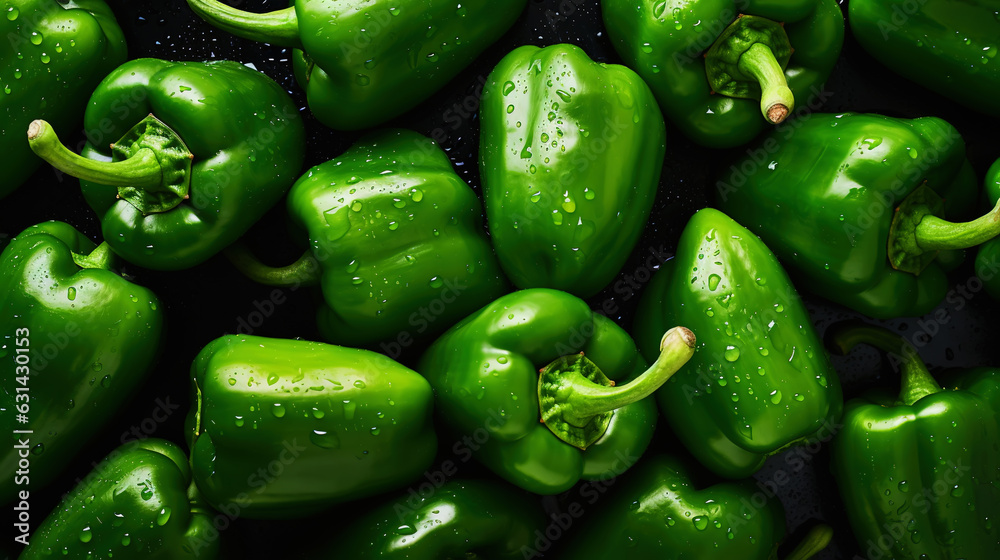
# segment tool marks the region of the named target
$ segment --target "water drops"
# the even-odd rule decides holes
[[[77,291],[75,287],[69,287],[67,291],[67,298],[71,301],[72,301],[76,299]]]
[[[80,542],[84,543],[88,543],[92,540],[93,534],[91,528],[87,525],[79,534],[79,538]]]
[[[738,347],[732,345],[728,345],[724,353],[724,356],[726,360],[730,362],[734,362],[738,360],[740,356],[740,351]]]
[[[156,524],[160,526],[164,526],[169,520],[172,512],[170,507],[163,507],[157,516],[156,520]]]
[[[505,97],[510,94],[515,90],[515,85],[512,81],[508,81],[504,83],[502,88],[502,92]]]
[[[780,403],[782,399],[782,394],[780,390],[775,390],[770,393],[771,397],[770,399],[771,403],[776,405]]]
[[[367,74],[356,74],[355,78],[356,84],[363,87],[370,85],[371,79]]]
[[[708,519],[703,516],[695,516],[692,520],[694,525],[697,530],[701,531],[705,530],[708,526]]]
[[[14,7],[10,7],[7,12],[6,16],[9,21],[14,21],[18,18],[19,14],[18,8]]]
[[[271,409],[271,414],[276,418],[282,418],[286,415],[286,410],[284,406],[279,403],[275,403]]]
[[[709,279],[708,286],[711,291],[715,291],[718,287],[722,278],[716,274],[710,274]]]
[[[43,42],[43,37],[40,33],[36,32],[32,32],[28,40],[34,45],[39,45]]]
[[[318,447],[326,449],[336,449],[340,447],[340,441],[336,434],[330,433],[324,430],[317,430],[312,431],[309,436],[311,442]]]

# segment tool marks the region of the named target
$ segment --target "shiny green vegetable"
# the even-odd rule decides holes
[[[980,219],[956,224],[944,218],[964,218],[974,208],[977,197],[974,175],[965,155],[965,144],[955,128],[939,118],[895,119],[874,114],[814,114],[789,135],[771,134],[734,164],[718,184],[719,207],[763,239],[790,273],[798,286],[869,316],[882,319],[925,315],[943,300],[949,287],[944,269],[953,251],[978,245],[1000,233],[1000,204]]]
[[[481,446],[478,435],[470,451],[496,474],[525,489],[538,494],[555,494],[565,491],[580,480],[614,476],[631,467],[649,445],[656,420],[655,404],[647,397],[691,357],[696,337],[682,326],[661,334],[659,356],[648,370],[629,335],[605,316],[594,314],[583,300],[556,290],[538,288],[519,291],[500,298],[447,331],[425,352],[418,369],[434,387],[436,408],[447,427],[466,439],[485,429],[489,436]]]
[[[203,262],[236,240],[281,198],[297,177],[304,158],[304,130],[299,113],[288,94],[265,75],[232,61],[194,62],[171,62],[154,59],[131,60],[111,73],[92,95],[85,118],[85,128],[105,133],[87,144],[79,156],[65,148],[45,121],[34,121],[27,135],[33,151],[62,171],[81,179],[84,196],[101,220],[103,236],[114,252],[133,264],[157,270],[186,269]]]
[[[292,188],[288,198],[288,210],[293,222],[308,235],[310,249],[298,262],[280,269],[265,266],[239,245],[228,255],[246,275],[264,284],[290,286],[320,284],[326,304],[319,308],[317,319],[324,338],[337,344],[372,345],[378,342],[390,354],[416,340],[440,332],[508,290],[482,225],[482,207],[476,195],[454,170],[446,154],[431,140],[412,131],[388,130],[367,135],[338,158],[310,169]]]
[[[869,557],[914,558],[937,560],[964,558],[994,558],[1000,555],[1000,488],[996,485],[1000,470],[1000,369],[982,367],[955,375],[946,385],[937,383],[913,348],[896,334],[883,328],[851,323],[832,326],[827,335],[833,347],[845,354],[858,344],[867,344],[889,353],[889,361],[902,376],[899,392],[881,391],[851,401],[846,405],[842,429],[832,441],[832,468],[850,522],[859,543]]]
[[[849,21],[853,35],[870,55],[895,72],[927,88],[950,98],[973,110],[1000,118],[1000,65],[995,63],[1000,35],[1000,8],[994,0],[852,0],[849,4]]]
[[[445,558],[523,559],[524,550],[530,549],[538,532],[545,529],[546,521],[541,509],[529,496],[495,481],[467,480],[453,480],[443,484],[428,495],[414,494],[399,497],[354,520],[337,536],[335,542],[309,557],[319,560],[345,558],[362,559],[439,560]]]
[[[373,127],[408,111],[432,95],[458,74],[512,25],[526,5],[526,0],[468,0],[458,3],[451,0],[338,0],[295,0],[291,7],[264,14],[249,13],[213,0],[188,0],[188,4],[199,16],[218,28],[247,39],[292,48],[296,79],[306,92],[309,106],[319,120],[334,129],[353,130]]]
[[[506,273],[519,288],[553,287],[585,298],[596,294],[615,277],[641,235],[655,198],[665,150],[665,125],[650,88],[634,72],[622,66],[595,63],[577,46],[563,44],[542,48],[524,45],[507,55],[489,75],[483,94],[480,164],[487,217],[497,254]]]
[[[977,254],[975,262],[975,267],[977,274],[982,281],[986,291],[994,299],[1000,301],[1000,239],[993,239],[981,245]],[[985,192],[987,200],[990,206],[996,205],[1000,200],[1000,158],[992,164],[987,172],[985,182]]]
[[[33,119],[45,118],[63,134],[78,124],[83,116],[87,98],[105,75],[127,59],[125,39],[113,13],[103,0],[6,0],[0,7],[0,34],[9,48],[4,48],[0,57],[0,151],[4,158],[4,176],[0,183],[0,198],[4,197],[24,182],[43,162],[31,153],[23,135]],[[87,130],[91,134],[100,134],[99,130]]]
[[[15,237],[0,257],[0,412],[0,425],[6,441],[0,455],[0,502],[8,503],[18,491],[42,489],[64,470],[93,436],[101,431],[141,384],[155,360],[160,343],[163,320],[159,302],[153,293],[113,272],[114,259],[106,243],[98,247],[69,224],[52,221],[30,227]],[[19,459],[30,450],[30,469],[19,475]],[[31,430],[31,434],[15,434],[13,430]]]
[[[838,59],[844,37],[844,20],[836,0],[671,0],[602,0],[602,12],[610,39],[623,60],[649,83],[665,115],[687,136],[701,145],[717,148],[744,145],[771,124],[781,122],[794,111],[795,105],[804,106],[822,93],[819,89],[828,77]]]
[[[397,489],[418,477],[430,464],[436,452],[436,437],[431,425],[432,391],[424,377],[378,353],[299,340],[283,340],[249,336],[225,336],[206,345],[192,364],[192,407],[186,422],[194,480],[209,503],[221,510],[234,506],[247,519],[302,518],[337,504]]]
[[[582,525],[570,538],[570,546],[561,553],[560,558],[586,560],[617,560],[625,553],[631,558],[669,558],[673,560],[777,560],[777,547],[785,538],[785,514],[780,502],[775,497],[758,506],[759,491],[753,482],[729,482],[698,489],[691,481],[688,471],[680,461],[668,456],[661,455],[646,459],[632,471],[623,476],[622,486],[613,489],[611,495],[600,503],[599,511],[587,516]],[[806,560],[825,548],[832,536],[831,528],[822,525],[815,528],[785,560]]]
[[[700,334],[695,357],[656,393],[661,411],[682,442],[702,464],[720,476],[743,479],[758,470],[767,458],[797,444],[828,436],[843,407],[840,383],[813,328],[808,313],[777,259],[757,237],[716,209],[702,209],[687,224],[678,243],[677,256],[658,270],[646,292],[634,325],[635,338],[646,357],[657,355],[658,334],[666,325],[683,324]]]
[[[191,480],[191,472],[185,453],[176,445],[164,440],[152,438],[128,443],[114,451],[68,494],[31,537],[30,544],[20,556],[20,560],[34,560],[46,558],[111,558],[129,560],[212,560],[219,556],[219,534],[212,525],[214,512],[204,506]]]

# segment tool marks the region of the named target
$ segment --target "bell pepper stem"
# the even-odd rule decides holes
[[[83,180],[99,184],[117,187],[151,188],[160,186],[162,182],[162,169],[154,151],[148,148],[139,149],[131,158],[117,162],[98,161],[83,157],[71,151],[63,145],[49,123],[43,120],[35,120],[30,123],[28,130],[29,145],[34,153],[60,171]]]
[[[685,327],[675,327],[666,332],[661,340],[659,357],[649,369],[627,384],[610,388],[596,384],[584,378],[578,378],[571,381],[572,389],[566,392],[565,408],[567,412],[563,415],[567,421],[576,425],[582,425],[595,415],[610,412],[649,396],[674,375],[694,354],[696,341],[694,333]]]
[[[76,253],[72,253],[73,261],[80,267],[84,269],[95,269],[110,270],[112,264],[114,259],[114,255],[107,242],[103,242],[90,253],[86,255]]]
[[[829,525],[821,524],[812,528],[806,536],[785,560],[806,560],[816,555],[828,546],[832,539],[833,534],[833,530]]]
[[[763,115],[770,122],[774,124],[780,123],[787,118],[794,106],[794,96],[788,87],[784,72],[769,47],[761,43],[756,43],[741,55],[738,64],[740,70],[758,80],[762,91],[760,107]]]
[[[949,222],[933,215],[925,215],[916,227],[915,231],[916,241],[919,247],[925,251],[965,249],[979,245],[995,237],[1000,234],[1000,200],[992,210],[983,216],[972,221],[960,223]]]
[[[266,285],[285,287],[300,286],[309,286],[318,284],[321,275],[319,264],[309,251],[305,252],[302,257],[290,265],[283,267],[271,267],[262,263],[242,242],[238,241],[225,249],[224,254],[237,269],[251,280]]]
[[[901,366],[902,376],[899,400],[902,404],[911,405],[926,396],[942,391],[941,387],[929,372],[925,364],[911,344],[902,337],[886,329],[855,321],[849,321],[832,326],[827,334],[827,345],[845,355],[855,346],[860,343],[867,344],[887,353],[893,363]]]
[[[214,0],[188,0],[188,4],[197,15],[212,25],[236,36],[255,41],[286,47],[299,49],[303,48],[300,38],[296,12],[294,6],[266,13],[255,13],[243,11]]]

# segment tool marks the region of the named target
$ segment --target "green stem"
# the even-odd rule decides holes
[[[812,557],[827,547],[832,540],[833,530],[829,525],[821,524],[812,528],[806,536],[785,560],[806,560]]]
[[[911,344],[897,334],[884,328],[865,324],[858,321],[849,321],[833,325],[827,333],[827,344],[845,355],[855,346],[860,343],[867,344],[888,353],[894,361],[901,364],[902,376],[899,402],[910,406],[925,396],[943,391],[941,387],[929,372],[925,364]]]
[[[303,49],[300,37],[295,8],[291,7],[262,14],[242,11],[215,0],[188,0],[188,4],[197,15],[209,23],[218,28],[245,39],[298,49]]]
[[[958,223],[949,222],[933,215],[925,215],[916,227],[915,231],[916,241],[919,247],[925,251],[965,249],[979,245],[995,237],[1000,234],[1000,200],[992,210],[985,215],[970,222]]]
[[[224,251],[225,255],[238,270],[253,281],[267,285],[287,287],[318,284],[321,275],[319,263],[308,251],[299,259],[290,265],[283,267],[271,267],[262,263],[252,253],[242,242],[237,241]]]
[[[117,162],[98,161],[83,157],[71,151],[63,145],[49,123],[43,120],[35,120],[30,123],[28,131],[29,146],[35,154],[62,172],[86,181],[109,186],[146,188],[159,187],[162,183],[162,169],[154,151],[148,148],[139,149],[131,158]]]
[[[75,263],[80,267],[86,269],[95,269],[110,270],[114,259],[114,255],[107,242],[103,242],[93,250],[90,254],[86,255],[76,253],[72,253],[72,257]]]
[[[564,403],[565,409],[564,418],[572,424],[580,426],[586,423],[590,418],[599,414],[610,412],[649,396],[668,380],[693,356],[696,341],[695,336],[690,330],[684,327],[676,327],[669,330],[661,339],[659,356],[653,365],[642,374],[627,384],[610,388],[592,382],[581,376],[575,376],[567,381],[567,385],[571,390],[567,391]]]
[[[783,121],[790,113],[794,106],[794,96],[788,87],[784,72],[775,57],[771,49],[763,43],[756,43],[741,55],[737,67],[743,72],[754,77],[759,83],[762,91],[760,107],[763,115],[770,123],[777,124]]]

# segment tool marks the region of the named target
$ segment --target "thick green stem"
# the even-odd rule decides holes
[[[668,380],[693,356],[696,339],[694,334],[686,327],[676,327],[669,330],[661,339],[660,354],[655,363],[645,372],[627,384],[610,388],[592,382],[578,375],[566,381],[571,390],[566,391],[564,419],[572,424],[579,426],[583,425],[591,418],[599,414],[610,412],[649,396]]]
[[[75,263],[80,267],[86,269],[95,269],[110,270],[112,264],[114,259],[114,255],[107,242],[103,242],[88,255],[72,253],[72,257]]]
[[[827,344],[845,356],[854,346],[860,343],[867,344],[888,353],[894,364],[899,364],[902,370],[902,376],[899,402],[910,406],[925,396],[943,391],[941,387],[929,372],[925,364],[911,344],[902,337],[884,328],[870,325],[856,321],[849,321],[832,326],[827,334]]]
[[[915,232],[917,245],[925,251],[965,249],[979,245],[1000,235],[1000,200],[988,214],[969,222],[959,223],[949,222],[933,215],[925,215],[916,227]]]
[[[782,122],[790,113],[794,106],[794,96],[788,87],[784,72],[771,50],[766,44],[756,43],[741,55],[738,64],[740,70],[758,80],[762,92],[760,105],[762,113],[768,121],[774,124]]]
[[[302,49],[295,9],[291,7],[262,14],[242,11],[215,0],[188,0],[188,4],[197,15],[215,27],[249,40],[268,43],[279,46]]]
[[[814,556],[826,548],[832,540],[833,530],[829,525],[821,524],[812,528],[806,536],[785,560],[806,560]]]
[[[252,253],[242,242],[238,241],[224,251],[225,255],[238,270],[253,281],[267,285],[287,287],[318,284],[321,274],[319,263],[308,251],[298,260],[290,265],[283,267],[271,267],[262,263]]]
[[[161,166],[154,151],[147,148],[141,149],[128,159],[117,162],[107,162],[94,160],[83,157],[71,151],[62,144],[52,127],[45,120],[35,120],[30,123],[28,131],[29,145],[33,152],[59,170],[74,177],[94,183],[117,187],[156,188],[163,183],[163,175]]]

